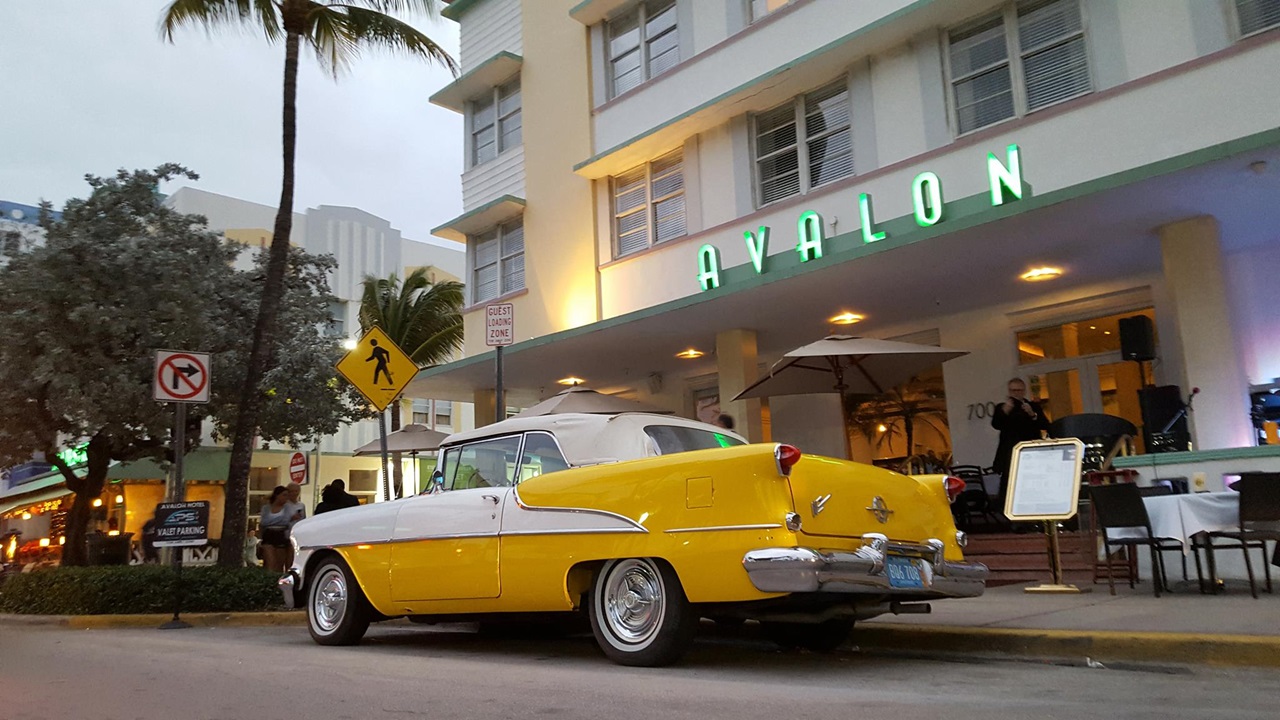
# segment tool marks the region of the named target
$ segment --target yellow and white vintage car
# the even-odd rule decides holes
[[[987,567],[963,561],[964,534],[956,530],[948,503],[964,488],[961,480],[941,476],[909,477],[862,464],[808,455],[786,444],[747,444],[740,436],[708,424],[664,415],[628,413],[615,415],[561,414],[511,419],[447,438],[428,494],[329,513],[302,521],[294,527],[295,563],[279,583],[289,606],[306,606],[311,636],[322,645],[359,643],[371,621],[402,617],[427,622],[496,618],[504,614],[586,614],[599,646],[610,659],[626,665],[656,666],[676,661],[690,644],[701,617],[730,622],[757,619],[777,641],[824,651],[845,641],[855,620],[892,612],[928,612],[928,600],[979,596],[984,590]]]

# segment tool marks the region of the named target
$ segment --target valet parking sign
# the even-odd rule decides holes
[[[208,533],[209,501],[187,502],[161,503],[156,506],[155,517],[155,547],[169,547],[202,546],[206,544]]]

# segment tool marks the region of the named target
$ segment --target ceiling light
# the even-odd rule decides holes
[[[887,429],[887,426],[883,424],[879,424],[877,428],[878,432],[884,433]]]
[[[558,384],[570,386],[576,386],[584,384],[586,380],[572,376],[568,376],[557,381]]]
[[[24,520],[30,520],[32,517],[31,513],[27,512],[23,512],[21,518]]]
[[[857,323],[865,319],[863,315],[845,311],[828,319],[830,323],[840,325],[848,325]]]
[[[95,498],[92,502],[92,506],[95,507],[101,507],[103,503],[102,502],[101,498]]]
[[[1104,331],[1104,335],[1110,335],[1112,334],[1111,331]]]
[[[684,359],[693,359],[704,356],[706,353],[693,348],[689,348],[675,355],[676,357]]]
[[[1044,281],[1054,279],[1062,275],[1063,273],[1062,269],[1053,267],[1046,266],[1032,269],[1020,275],[1020,279],[1030,282]]]
[[[1096,330],[1097,328],[1096,326],[1092,325],[1090,325],[1089,328],[1091,330]]]
[[[124,502],[124,498],[122,494],[117,494],[115,497],[115,503],[118,505],[123,503]]]

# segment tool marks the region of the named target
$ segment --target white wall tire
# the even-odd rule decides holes
[[[696,630],[698,619],[685,596],[676,573],[666,563],[650,558],[610,560],[596,577],[590,597],[589,615],[593,632],[599,645],[607,657],[622,665],[652,667],[666,665],[675,661],[688,649]]]
[[[314,570],[307,591],[307,611],[309,631],[314,641],[322,645],[357,645],[369,627],[371,612],[367,600],[349,568],[341,558],[331,557],[320,562]]]

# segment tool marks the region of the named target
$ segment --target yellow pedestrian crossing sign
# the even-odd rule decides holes
[[[338,372],[349,381],[380,411],[385,410],[410,382],[419,370],[416,364],[379,328],[375,326],[365,333],[354,349],[350,350],[336,365]]]

